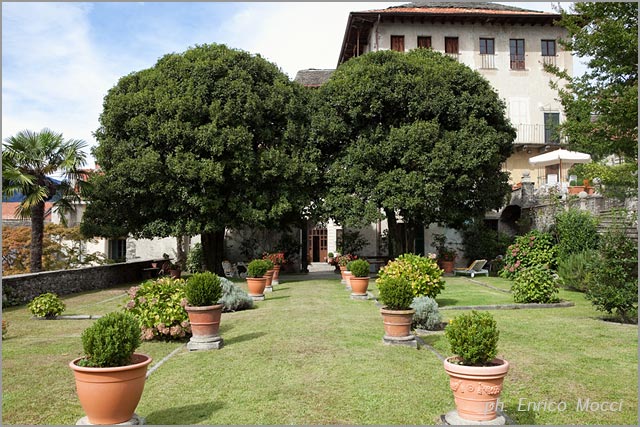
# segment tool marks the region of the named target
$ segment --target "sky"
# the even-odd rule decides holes
[[[299,2],[264,3],[214,2],[181,3],[137,2],[122,3],[16,2],[2,2],[2,140],[24,129],[38,131],[46,127],[62,133],[66,139],[82,139],[92,146],[97,145],[92,133],[98,128],[103,98],[120,77],[152,66],[165,54],[182,52],[197,44],[217,43],[259,54],[278,65],[292,80],[298,70],[310,68],[332,68],[336,67],[349,12],[384,8],[409,2]],[[502,2],[506,4],[534,10],[553,11],[551,2]],[[88,166],[93,166],[93,159],[89,156]]]

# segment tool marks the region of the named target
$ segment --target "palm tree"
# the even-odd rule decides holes
[[[35,272],[41,271],[45,212],[45,202],[57,193],[60,197],[54,203],[54,207],[64,221],[64,213],[72,209],[72,203],[80,198],[73,185],[80,181],[79,169],[85,164],[85,154],[82,150],[87,146],[83,140],[65,140],[61,134],[45,128],[40,133],[26,130],[19,132],[14,136],[6,138],[2,158],[2,194],[9,197],[21,192],[25,197],[16,210],[16,215],[22,219],[31,218],[30,271]],[[60,183],[47,177],[57,172],[63,176]]]

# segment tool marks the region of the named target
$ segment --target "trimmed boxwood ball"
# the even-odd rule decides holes
[[[84,330],[81,336],[85,357],[78,362],[78,366],[93,367],[116,367],[130,365],[134,350],[141,344],[141,334],[140,325],[135,317],[127,312],[112,312],[100,318],[91,326]]]
[[[254,278],[262,278],[269,269],[269,264],[263,259],[255,259],[250,262],[247,266],[247,277]]]
[[[347,265],[347,270],[349,270],[354,277],[368,277],[370,270],[370,265],[367,261],[362,259],[358,259],[350,262]]]
[[[264,260],[266,267],[267,265],[267,271],[272,270],[274,269],[275,265],[270,259],[264,258],[263,257],[263,262]]]
[[[199,307],[217,305],[222,295],[222,289],[219,277],[211,272],[205,272],[201,273],[195,273],[188,279],[185,288],[186,297],[189,305]]]
[[[50,318],[54,317],[63,313],[66,307],[62,300],[54,293],[44,293],[34,298],[28,305],[29,310],[34,316]]]
[[[382,280],[378,280],[377,283],[379,294],[379,299],[385,308],[391,310],[409,310],[414,298],[413,293],[413,289],[410,282],[403,278],[397,278],[389,277]]]
[[[488,312],[482,312],[472,311],[471,313],[463,314],[455,317],[445,329],[445,335],[450,345],[452,352],[461,358],[461,364],[471,366],[487,366],[497,356],[497,346],[499,335],[496,322],[492,315]]]

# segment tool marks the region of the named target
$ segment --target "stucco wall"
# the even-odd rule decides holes
[[[108,265],[67,270],[51,271],[36,273],[7,276],[2,278],[2,301],[3,307],[24,304],[42,293],[51,292],[61,296],[86,291],[103,289],[119,285],[141,281],[143,277],[143,268],[151,267],[151,260],[133,262],[112,264]]]

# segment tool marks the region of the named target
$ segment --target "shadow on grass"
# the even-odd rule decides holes
[[[147,425],[189,425],[198,424],[211,419],[214,412],[223,408],[224,404],[219,401],[208,402],[178,407],[169,407],[152,413],[145,417]]]
[[[437,301],[439,307],[450,306],[451,306],[455,305],[458,301],[457,299],[449,298],[443,298],[441,299],[439,298],[435,301]]]
[[[262,337],[263,336],[267,334],[263,332],[253,332],[246,334],[240,335],[236,337],[230,338],[225,338],[225,344],[227,345],[231,345],[243,342]]]
[[[271,300],[286,299],[291,297],[288,295],[283,295],[281,296],[276,296],[272,297],[270,296],[265,298],[265,301]]]
[[[290,288],[286,286],[282,286],[282,284],[278,285],[275,285],[273,288],[273,290],[274,292],[286,290],[290,289]]]

